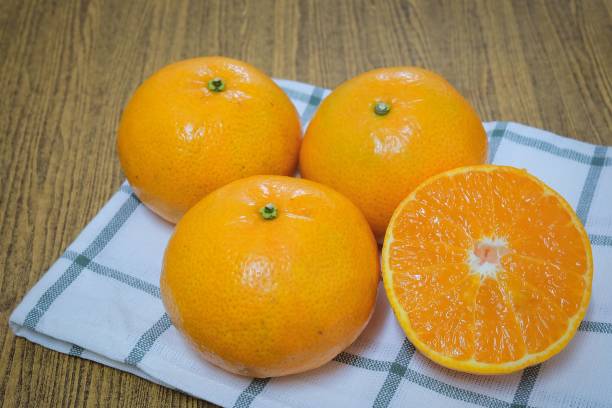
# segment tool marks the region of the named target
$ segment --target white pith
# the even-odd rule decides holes
[[[471,249],[468,251],[467,260],[471,273],[478,275],[483,279],[488,278],[496,279],[497,274],[501,269],[500,262],[490,262],[484,261],[475,253],[475,249]],[[478,242],[478,244],[487,246],[496,249],[507,249],[508,243],[506,239],[502,238],[497,238],[483,237]]]

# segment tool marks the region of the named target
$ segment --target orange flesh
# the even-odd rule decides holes
[[[592,275],[592,263],[589,243],[582,226],[569,206],[559,195],[525,172],[510,168],[485,165],[455,170],[424,183],[399,206],[386,237],[383,259],[387,291],[399,319],[411,340],[428,356],[447,366],[473,372],[508,372],[547,358],[559,351],[571,338],[588,305]],[[497,370],[495,365],[516,362],[523,361]],[[530,360],[529,355],[539,355]]]

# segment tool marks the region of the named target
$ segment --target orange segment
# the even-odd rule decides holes
[[[421,307],[415,307],[408,312],[408,316],[413,323],[413,328],[417,335],[429,344],[436,352],[451,356],[459,360],[469,359],[474,354],[473,321],[474,310],[473,299],[478,288],[478,282],[466,275],[457,285],[450,287],[447,291],[438,293],[430,290],[425,301],[421,302]]]
[[[456,287],[464,284],[468,277],[468,270],[467,266],[459,263],[451,264],[437,264],[429,267],[411,268],[408,270],[398,270],[394,277],[395,283],[398,289],[398,295],[402,298],[410,299],[415,298],[420,298],[420,301],[415,303],[423,305],[428,300],[433,301],[436,294],[440,296],[446,296]],[[416,309],[409,309],[410,313]],[[409,307],[415,304],[408,304]]]
[[[507,295],[503,293],[496,280],[487,277],[480,285],[475,301],[474,330],[474,360],[489,363],[500,363],[520,359],[525,353],[525,347],[514,312],[507,299]]]
[[[542,352],[564,334],[568,328],[568,317],[556,303],[555,298],[547,296],[543,291],[541,286],[534,286],[524,280],[522,274],[515,274],[509,271],[500,274],[499,279],[506,292],[510,295],[514,314],[521,328],[521,334],[526,345],[529,353],[535,353]]]
[[[557,353],[570,341],[586,311],[590,297],[593,268],[590,244],[583,226],[571,208],[560,195],[527,172],[509,167],[482,165],[456,169],[431,178],[415,189],[397,208],[390,222],[383,248],[383,276],[388,297],[398,319],[407,336],[420,351],[433,360],[449,368],[475,373],[488,374],[512,372],[545,360]]]

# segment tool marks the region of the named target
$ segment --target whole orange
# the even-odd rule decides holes
[[[322,102],[306,132],[300,154],[300,166],[303,177],[328,185],[350,198],[364,212],[378,240],[382,240],[389,221],[395,208],[413,189],[430,176],[455,167],[484,163],[487,152],[487,138],[479,117],[467,101],[442,77],[430,71],[413,67],[395,67],[378,69],[364,73],[340,85]]]
[[[366,325],[373,311],[377,290],[379,271],[376,243],[367,222],[357,207],[346,198],[328,187],[307,180],[278,176],[253,176],[227,185],[210,194],[190,210],[179,222],[166,250],[161,280],[162,299],[172,322],[208,361],[236,374],[259,377],[277,376],[295,373],[318,367],[327,362],[354,341]]]
[[[117,144],[120,161],[124,172],[138,197],[152,210],[168,221],[177,222],[184,213],[208,193],[231,181],[255,174],[271,174],[292,175],[296,167],[301,135],[299,120],[296,110],[287,96],[266,74],[245,62],[221,57],[204,57],[182,61],[166,66],[151,76],[137,89],[124,110],[119,127]]]

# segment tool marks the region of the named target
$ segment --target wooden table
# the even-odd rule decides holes
[[[0,340],[0,406],[25,406],[207,406],[207,403],[104,366],[42,348],[12,335],[6,325],[9,314],[22,297],[102,206],[123,179],[115,151],[115,133],[121,109],[141,80],[169,62],[195,56],[217,54],[245,59],[276,77],[294,79],[329,87],[370,68],[394,65],[420,65],[443,74],[471,101],[484,120],[513,120],[593,143],[612,144],[612,87],[610,76],[612,61],[612,2],[596,0],[575,2],[535,1],[312,1],[85,1],[3,0],[0,4],[0,160]]]

